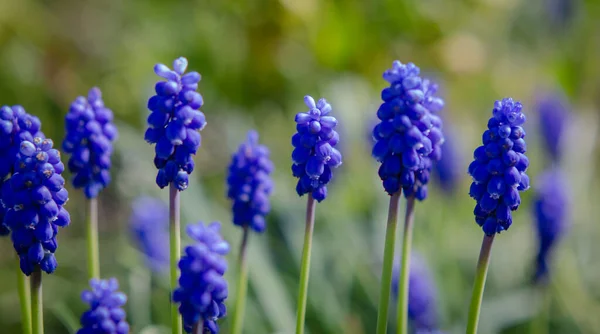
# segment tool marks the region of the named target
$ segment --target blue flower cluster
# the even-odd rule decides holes
[[[114,278],[107,280],[102,280],[94,279],[90,280],[91,289],[83,291],[81,298],[84,302],[89,304],[90,309],[83,314],[80,321],[82,326],[77,332],[77,334],[129,334],[129,325],[126,320],[126,312],[122,307],[126,304],[127,298],[125,294],[118,291],[119,287],[118,281]]]
[[[304,102],[310,111],[298,113],[295,118],[297,133],[292,136],[292,144],[294,148],[292,155],[293,164],[292,168],[293,176],[299,178],[296,189],[299,196],[310,193],[319,203],[327,197],[327,185],[332,177],[332,168],[338,168],[342,163],[342,155],[335,147],[339,141],[339,134],[335,130],[337,119],[329,114],[332,109],[331,105],[323,98],[316,103],[311,96],[304,96]]]
[[[269,157],[270,152],[266,146],[259,144],[257,131],[249,131],[246,141],[241,144],[237,152],[233,154],[231,163],[229,167],[229,174],[227,178],[227,183],[229,188],[227,196],[233,201],[232,212],[233,210],[233,224],[240,226],[249,226],[255,231],[260,233],[264,231],[266,227],[265,217],[270,210],[270,206],[269,197],[273,189],[273,184],[270,175],[274,168],[273,164]]]
[[[439,311],[437,305],[437,295],[436,286],[431,273],[425,262],[417,253],[413,253],[411,257],[409,277],[408,308],[408,316],[416,333],[437,333],[439,322]],[[398,282],[400,274],[400,268],[399,261],[395,261],[392,284],[393,295],[397,296],[398,292]]]
[[[14,247],[20,257],[21,270],[27,275],[31,274],[37,264],[48,273],[52,273],[56,269],[57,265],[54,253],[57,248],[56,236],[58,232],[58,227],[66,227],[70,222],[69,213],[62,207],[68,199],[68,193],[64,186],[65,181],[61,174],[64,170],[59,151],[53,148],[53,142],[49,139],[44,139],[37,137],[32,141],[22,141],[12,177],[2,186],[2,201],[7,210],[3,221],[13,233],[11,235]]]
[[[564,237],[569,228],[569,202],[568,183],[566,178],[560,170],[556,169],[552,169],[545,172],[537,179],[537,183],[533,209],[533,213],[535,222],[535,230],[538,236],[539,246],[536,258],[536,271],[534,277],[535,282],[542,282],[546,280],[548,275],[550,253],[560,239]]]
[[[87,99],[81,95],[72,103],[65,119],[66,136],[62,144],[63,151],[71,155],[67,165],[73,176],[72,183],[75,188],[83,188],[86,198],[95,198],[110,182],[111,155],[113,151],[113,143],[118,134],[117,129],[113,122],[113,112],[104,106],[100,89],[95,87],[89,91]]]
[[[569,108],[567,102],[563,97],[556,93],[545,93],[538,98],[536,107],[538,115],[540,133],[542,141],[546,149],[553,161],[559,161],[562,155],[562,143],[569,118]]]
[[[510,98],[506,98],[501,101],[496,101],[493,110],[493,115],[488,122],[488,128],[483,134],[482,139],[483,145],[474,150],[474,160],[469,166],[468,171],[473,179],[469,195],[477,201],[474,213],[477,224],[482,227],[485,235],[492,235],[508,229],[512,223],[512,216],[511,211],[517,210],[521,202],[519,191],[526,191],[529,187],[529,178],[525,172],[530,164],[526,154],[525,130],[521,127],[527,119],[522,112],[522,104]]]
[[[155,144],[155,155],[154,163],[158,171],[156,182],[159,187],[163,188],[173,183],[180,192],[188,187],[189,177],[194,168],[194,163],[192,155],[196,154],[201,142],[200,130],[206,125],[205,116],[199,109],[203,104],[203,100],[200,94],[196,91],[201,77],[198,72],[185,73],[188,63],[186,58],[180,57],[173,62],[173,70],[162,64],[157,64],[154,68],[155,74],[167,80],[158,82],[155,86],[156,95],[150,98],[148,102],[148,109],[152,110],[147,120],[149,127],[145,134],[145,140],[150,143]]]
[[[463,158],[458,146],[457,137],[453,135],[445,127],[444,134],[445,138],[444,143],[442,146],[442,158],[434,164],[434,170],[442,190],[447,194],[453,194],[459,185],[464,174]]]
[[[441,157],[441,146],[444,141],[441,118],[436,114],[444,107],[443,99],[435,96],[438,88],[436,84],[419,76],[420,69],[412,63],[404,64],[394,60],[392,69],[386,70],[383,75],[384,79],[390,83],[390,87],[384,88],[381,94],[383,102],[377,112],[377,116],[381,122],[374,127],[373,136],[376,141],[371,154],[381,163],[379,174],[386,192],[391,195],[403,189],[405,197],[413,196],[419,200],[427,198],[427,184],[429,180],[433,161],[438,161]]]
[[[179,280],[179,287],[173,292],[173,301],[180,303],[179,310],[182,316],[185,330],[190,333],[197,323],[204,327],[205,332],[212,333],[218,333],[219,329],[216,320],[226,315],[226,307],[224,302],[228,295],[228,284],[223,276],[227,268],[227,262],[224,256],[229,252],[229,244],[222,237],[220,233],[221,225],[217,221],[206,226],[202,223],[187,226],[187,233],[196,243],[185,248],[185,253],[178,262],[181,273]]]
[[[168,269],[169,259],[169,237],[168,232],[169,214],[167,205],[159,199],[150,197],[140,197],[135,200],[132,205],[132,211],[130,219],[130,225],[132,234],[139,248],[145,256],[148,267],[155,272],[163,272]]]

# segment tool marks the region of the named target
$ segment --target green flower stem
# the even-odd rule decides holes
[[[247,263],[246,253],[249,233],[248,226],[244,226],[239,256],[239,276],[237,290],[237,296],[234,319],[233,318],[232,334],[241,334],[242,332],[246,300],[247,290],[248,264]]]
[[[407,200],[403,238],[401,261],[400,276],[398,286],[397,328],[397,334],[406,334],[408,327],[408,304],[409,284],[410,264],[410,260],[414,219],[414,206],[415,200],[414,196],[410,196]]]
[[[89,279],[96,278],[100,278],[99,259],[98,230],[98,209],[97,198],[87,199],[87,206],[88,210],[87,215],[87,241],[88,269],[88,273]]]
[[[473,289],[466,333],[469,334],[475,334],[477,331],[483,295],[488,268],[492,245],[494,239],[494,235],[490,236],[484,235],[479,257]]]
[[[203,320],[202,319],[195,323],[192,329],[192,334],[203,334],[204,332]]]
[[[398,215],[398,207],[401,194],[399,190],[391,196],[389,204],[385,241],[383,267],[382,271],[380,291],[376,334],[385,334],[387,330],[387,319],[389,307],[391,285],[392,281],[392,273],[393,265],[397,223]]]
[[[25,334],[32,334],[31,313],[31,300],[29,279],[22,272],[20,268],[20,262],[17,256],[16,266],[17,280],[19,296],[21,311],[22,333]]]
[[[31,276],[31,295],[32,317],[32,334],[44,334],[43,323],[43,309],[42,286],[42,276],[40,268],[38,264],[34,270]]]
[[[540,301],[540,309],[539,313],[534,318],[531,324],[531,333],[536,334],[546,334],[550,333],[549,327],[550,313],[551,300],[551,296],[549,292],[549,287],[545,283],[541,283],[536,286],[538,297]]]
[[[181,241],[180,230],[180,193],[171,182],[170,189],[169,203],[170,229],[170,274],[171,296],[170,294],[171,306],[172,334],[181,334],[182,330],[182,321],[178,311],[178,308],[176,304],[172,302],[172,294],[178,284],[178,263],[180,256]]]
[[[309,194],[307,202],[305,236],[301,264],[300,285],[299,290],[297,308],[297,313],[296,334],[302,334],[304,333],[308,286],[309,278],[310,262],[312,243],[312,238],[314,227],[315,204],[316,204],[312,194]]]

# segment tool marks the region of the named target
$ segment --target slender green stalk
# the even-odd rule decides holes
[[[192,334],[203,334],[204,332],[203,320],[202,319],[195,324],[194,325],[192,329]]]
[[[87,239],[88,271],[89,279],[100,277],[99,254],[98,233],[98,207],[97,198],[87,199]]]
[[[393,265],[397,223],[398,215],[398,207],[401,194],[399,190],[391,196],[389,204],[385,241],[383,265],[380,291],[376,334],[385,334],[387,330],[387,319],[389,308],[390,294],[392,279],[392,273]]]
[[[32,316],[32,334],[44,334],[43,323],[43,308],[42,285],[42,276],[40,267],[37,265],[31,276],[31,294]]]
[[[170,225],[170,272],[171,294],[176,288],[178,284],[178,263],[180,256],[181,241],[180,230],[180,193],[171,182],[170,189],[169,203]],[[177,305],[171,301],[172,334],[181,334],[182,330],[182,321],[178,311]]]
[[[243,226],[243,233],[238,261],[239,269],[239,274],[237,290],[238,291],[236,303],[234,319],[233,318],[232,334],[238,334],[242,333],[245,306],[246,302],[247,288],[248,266],[246,257],[246,253],[249,231],[247,226]]]
[[[536,334],[546,334],[550,333],[549,327],[550,313],[551,300],[548,287],[545,283],[540,283],[535,287],[537,288],[538,298],[540,301],[540,309],[539,313],[534,318],[531,324],[531,333]]]
[[[398,286],[397,328],[397,334],[406,334],[408,327],[408,301],[409,285],[410,263],[414,217],[414,206],[415,200],[414,196],[410,196],[407,200],[403,238],[401,261],[400,276]]]
[[[490,236],[484,235],[479,257],[473,289],[469,313],[467,328],[466,334],[475,334],[477,331],[483,295],[488,268],[492,245],[494,239],[494,235]]]
[[[308,287],[309,279],[310,263],[312,243],[312,238],[314,227],[315,204],[316,203],[311,193],[309,194],[307,202],[305,236],[301,264],[300,285],[299,290],[297,307],[297,311],[296,334],[302,334],[304,333],[307,298]]]
[[[32,334],[31,315],[31,302],[30,287],[29,280],[27,276],[23,274],[20,268],[20,262],[18,256],[16,261],[17,267],[16,269],[17,277],[18,290],[21,310],[22,334]]]

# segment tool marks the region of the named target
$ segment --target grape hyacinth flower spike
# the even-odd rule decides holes
[[[126,319],[126,313],[123,308],[127,300],[126,295],[118,290],[119,286],[117,279],[112,278],[107,280],[91,279],[90,282],[91,289],[83,291],[81,298],[83,302],[89,304],[90,309],[82,314],[80,322],[83,327],[77,331],[77,334],[94,334],[98,333],[117,334],[128,334],[130,329]]]
[[[227,196],[232,202],[233,223],[243,228],[243,233],[238,261],[239,271],[235,312],[232,328],[232,334],[238,334],[242,333],[247,286],[247,280],[248,266],[246,256],[246,250],[248,242],[249,230],[251,229],[258,233],[262,233],[266,227],[265,217],[270,211],[269,198],[273,190],[273,183],[270,176],[274,166],[269,156],[269,151],[267,147],[259,144],[257,131],[249,131],[246,140],[240,146],[237,152],[233,154],[227,179],[228,191]]]
[[[534,197],[533,215],[535,223],[534,227],[538,240],[538,252],[537,252],[534,278],[534,282],[538,284],[543,285],[547,283],[549,279],[549,265],[551,252],[556,248],[556,244],[565,236],[569,229],[570,225],[568,218],[570,206],[568,182],[564,174],[557,168],[545,171],[537,180],[537,185]]]
[[[77,97],[70,107],[65,119],[65,125],[66,135],[62,144],[63,151],[71,155],[68,163],[68,167],[73,176],[72,180],[73,188],[82,189],[86,199],[86,219],[87,231],[86,236],[88,260],[88,278],[99,278],[98,211],[97,198],[101,190],[108,186],[110,179],[111,156],[113,149],[112,145],[117,136],[117,129],[113,123],[113,114],[111,110],[105,107],[100,88],[94,87],[88,93],[87,98],[82,96]]]
[[[538,97],[536,106],[540,132],[543,145],[552,159],[553,164],[559,162],[562,156],[562,144],[569,119],[569,107],[567,102],[564,97],[557,93],[552,93],[546,92]]]
[[[384,189],[390,196],[383,265],[376,334],[386,334],[393,266],[399,198],[403,190],[407,201],[402,248],[401,275],[399,280],[398,313],[398,333],[407,333],[408,279],[410,271],[410,257],[415,199],[421,201],[427,197],[427,188],[433,163],[441,159],[441,146],[444,141],[442,130],[442,121],[437,113],[443,109],[444,101],[435,95],[438,89],[438,85],[431,81],[420,77],[420,69],[412,63],[404,64],[394,60],[392,68],[385,71],[382,77],[391,85],[382,90],[381,96],[383,101],[377,112],[377,116],[380,121],[373,129],[373,137],[376,141],[371,154],[380,162],[379,175],[382,180]]]
[[[54,149],[52,140],[36,137],[31,141],[21,141],[14,172],[9,181],[5,183],[2,189],[2,200],[7,209],[5,217],[5,223],[11,231],[11,236],[15,250],[19,253],[21,270],[27,275],[31,275],[32,327],[34,334],[43,333],[42,292],[42,270],[49,274],[54,272],[57,266],[57,262],[54,253],[58,247],[56,239],[58,228],[67,226],[70,222],[69,213],[62,207],[68,199],[68,193],[64,186],[65,179],[60,175],[64,169],[58,150]]]
[[[173,301],[180,304],[179,311],[183,318],[185,332],[197,334],[209,333],[214,334],[219,332],[217,320],[226,315],[226,307],[224,302],[228,295],[228,284],[223,276],[227,268],[227,262],[225,258],[229,251],[229,244],[222,238],[220,230],[222,226],[217,222],[206,225],[200,223],[187,226],[187,233],[194,242],[192,245],[186,247],[184,253],[179,262],[181,273],[179,280],[179,287],[173,292]]]
[[[187,189],[189,182],[189,176],[194,168],[193,157],[200,146],[201,140],[200,132],[206,124],[205,116],[199,109],[203,104],[202,96],[196,91],[201,78],[199,73],[194,71],[185,73],[188,63],[187,58],[181,57],[174,60],[172,71],[168,66],[161,64],[155,65],[154,72],[167,81],[159,81],[155,86],[156,95],[152,96],[148,102],[148,108],[151,112],[147,120],[149,127],[145,134],[145,141],[155,145],[155,154],[154,163],[158,171],[156,182],[161,189],[169,185],[170,239],[170,278],[172,291],[177,285],[177,263],[180,256],[180,191]],[[173,334],[181,333],[182,324],[174,303],[171,310]]]
[[[412,253],[410,262],[411,268],[409,279],[408,307],[407,312],[409,320],[411,321],[414,332],[419,333],[429,333],[438,331],[439,321],[439,312],[437,306],[437,293],[435,284],[432,274],[424,261],[418,254]],[[397,298],[398,292],[398,282],[400,274],[400,266],[398,262],[395,262],[393,275],[392,292]]]
[[[131,233],[139,250],[143,253],[148,267],[155,273],[162,273],[169,269],[169,250],[168,243],[169,237],[168,233],[169,213],[167,205],[161,199],[144,196],[136,199],[132,205],[132,212],[130,218],[130,225]]]
[[[525,122],[526,118],[522,111],[522,104],[509,97],[495,102],[492,115],[487,124],[488,129],[484,131],[482,138],[483,144],[474,150],[474,160],[469,166],[468,171],[473,179],[469,195],[477,201],[474,211],[475,221],[483,229],[484,235],[478,262],[470,309],[467,330],[467,334],[476,333],[492,244],[495,234],[507,230],[512,225],[512,211],[517,210],[521,202],[519,192],[529,189],[529,178],[526,173],[529,163],[526,153],[525,132],[522,127]]]
[[[44,134],[40,131],[41,125],[40,120],[36,117],[28,114],[22,106],[16,105],[11,107],[7,106],[1,106],[0,112],[0,189],[10,190],[10,178],[14,172],[16,161],[18,160],[21,142],[25,140],[32,141],[36,137],[45,138]],[[17,268],[17,281],[21,310],[21,316],[23,333],[27,334],[31,334],[31,309],[30,286],[28,277]],[[4,220],[6,212],[8,208],[6,204],[10,199],[4,200],[0,197],[0,236],[6,236],[10,234],[10,228],[6,225]],[[11,196],[11,191],[2,191],[2,196],[6,195]],[[20,268],[20,259],[17,253],[17,258],[16,265]]]
[[[299,179],[297,185],[296,190],[299,196],[308,195],[306,215],[306,224],[301,266],[297,313],[296,334],[304,333],[304,324],[306,309],[312,240],[314,226],[315,200],[321,203],[327,196],[327,185],[332,177],[332,168],[338,168],[342,163],[342,155],[335,147],[339,140],[339,135],[335,129],[338,122],[336,118],[330,115],[333,107],[323,98],[315,102],[311,96],[305,96],[304,101],[309,110],[305,112],[298,113],[295,118],[297,133],[292,136],[292,144],[294,148],[292,155],[292,170],[293,176]]]

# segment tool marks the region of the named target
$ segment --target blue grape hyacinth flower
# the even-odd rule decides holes
[[[201,142],[200,132],[206,124],[205,116],[199,109],[203,104],[202,96],[196,91],[201,77],[198,72],[185,73],[188,63],[186,58],[180,57],[173,62],[173,70],[162,64],[157,64],[154,68],[154,73],[167,80],[158,82],[155,87],[156,95],[150,98],[148,102],[148,108],[151,112],[147,120],[149,127],[145,134],[145,141],[155,145],[155,155],[154,163],[158,171],[156,183],[162,189],[172,183],[180,191],[185,190],[189,182],[189,176],[194,168],[194,162],[192,156],[196,154]]]
[[[169,218],[169,213],[167,205],[159,199],[145,196],[136,199],[132,205],[132,212],[130,218],[130,224],[131,232],[137,246],[144,255],[148,266],[153,272],[162,273],[168,269],[169,261],[169,234],[168,230]]]
[[[535,231],[538,238],[538,250],[536,258],[536,268],[534,278],[534,282],[544,282],[548,279],[550,257],[552,250],[556,248],[556,244],[565,236],[570,226],[568,217],[570,204],[568,183],[564,174],[559,169],[551,169],[543,173],[537,180],[534,198],[533,214],[535,222]]]
[[[64,186],[65,181],[61,174],[64,169],[58,150],[54,149],[52,140],[35,137],[32,142],[22,140],[13,176],[2,186],[2,202],[7,209],[4,219],[4,224],[12,231],[11,236],[15,250],[19,253],[21,269],[25,275],[30,275],[37,265],[47,273],[53,273],[57,266],[57,262],[54,253],[57,248],[56,236],[58,232],[58,227],[66,227],[70,222],[70,216],[63,206],[68,201],[68,193]]]
[[[569,107],[565,98],[556,93],[544,93],[538,97],[536,106],[539,123],[539,128],[543,145],[549,154],[553,161],[559,161],[562,155],[562,143],[569,119]]]
[[[475,219],[486,235],[490,236],[508,229],[512,223],[512,211],[517,210],[521,202],[519,191],[529,190],[529,176],[525,173],[530,163],[525,153],[526,151],[525,132],[522,126],[525,122],[526,118],[522,111],[522,104],[509,97],[495,103],[492,116],[488,122],[488,128],[483,134],[482,138],[483,144],[474,150],[474,161],[469,165],[468,172],[473,178],[470,190],[470,196],[477,201],[474,211]]]
[[[408,309],[408,316],[415,333],[437,333],[439,324],[439,312],[437,304],[437,289],[431,273],[423,259],[418,254],[414,253],[411,256],[411,262],[409,276]],[[394,266],[392,286],[392,291],[395,297],[398,295],[398,282],[400,274],[400,270],[399,261],[396,261]]]
[[[89,304],[90,309],[81,316],[81,322],[82,328],[77,331],[77,334],[128,334],[130,329],[126,319],[126,313],[123,307],[127,300],[126,295],[118,290],[119,286],[117,279],[113,278],[107,280],[91,279],[90,282],[91,289],[83,291],[81,298],[83,302]]]
[[[240,226],[248,226],[258,233],[263,232],[266,227],[265,217],[270,210],[270,205],[269,198],[273,190],[273,184],[270,175],[274,168],[273,164],[269,157],[270,153],[267,147],[259,144],[258,139],[259,139],[257,131],[248,131],[247,140],[241,144],[237,152],[233,154],[231,163],[229,167],[229,173],[227,178],[228,190],[227,197],[233,201],[232,209],[233,215],[233,224]]]
[[[292,136],[292,144],[294,148],[292,155],[292,174],[299,179],[297,185],[296,190],[299,196],[310,193],[319,203],[327,197],[327,185],[332,177],[332,168],[338,168],[342,163],[342,155],[335,147],[339,141],[339,135],[335,128],[338,122],[336,118],[330,115],[332,107],[323,97],[315,103],[313,97],[306,95],[303,100],[310,111],[298,113],[295,118],[297,133]]]
[[[449,133],[447,129],[445,129],[444,134],[445,138],[444,143],[442,146],[442,158],[434,164],[434,171],[441,189],[447,194],[450,195],[454,193],[458,187],[464,174],[464,167],[462,164],[463,158],[458,146],[457,137]]]
[[[187,226],[187,233],[193,239],[194,243],[186,248],[179,262],[181,273],[179,280],[179,287],[173,292],[173,302],[180,303],[179,310],[182,316],[185,330],[190,333],[195,325],[203,326],[205,333],[219,333],[218,320],[226,315],[226,307],[224,302],[228,295],[228,284],[223,276],[227,268],[227,262],[225,256],[229,251],[229,244],[222,237],[220,233],[221,225],[217,221],[208,225],[201,223]]]
[[[405,197],[413,196],[419,200],[427,198],[427,187],[433,162],[440,160],[442,152],[441,147],[444,141],[442,130],[442,120],[437,114],[444,107],[444,101],[435,95],[438,89],[437,85],[431,81],[420,77],[420,69],[412,63],[404,64],[394,60],[392,69],[386,70],[383,75],[384,79],[389,82],[390,86],[382,90],[381,96],[383,101],[376,114],[380,121],[373,129],[373,138],[377,141],[372,150],[372,154],[381,164],[379,171],[379,175],[382,180],[385,191],[391,195],[403,189]]]
[[[118,134],[117,129],[113,122],[113,112],[104,105],[100,88],[94,87],[89,92],[87,97],[79,96],[71,105],[65,119],[65,125],[66,135],[62,144],[63,151],[71,155],[67,166],[73,175],[72,182],[74,188],[83,189],[87,199],[96,198],[101,190],[108,186],[110,179],[111,157],[113,150],[113,143],[116,139]]]
[[[17,105],[13,106],[2,106],[0,109],[0,186],[3,186],[7,179],[11,176],[14,171],[15,162],[18,158],[20,147],[20,143],[24,140],[33,141],[34,137],[44,138],[45,137],[41,130],[41,121],[36,117],[28,114],[22,106]],[[10,235],[10,229],[4,223],[4,218],[7,208],[0,199],[0,236]]]

